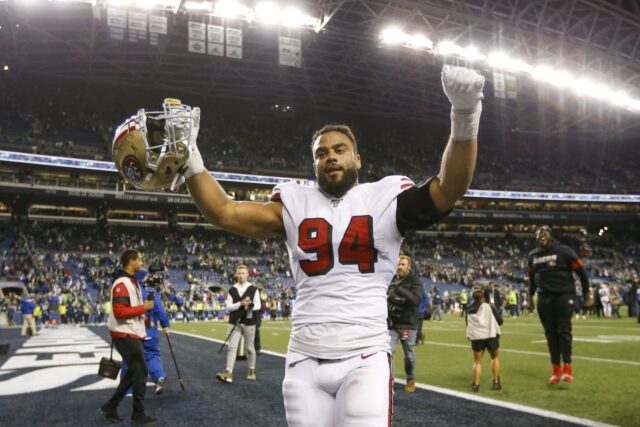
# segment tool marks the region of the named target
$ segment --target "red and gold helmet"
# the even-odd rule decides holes
[[[118,170],[126,182],[139,189],[148,190],[171,189],[180,184],[180,178],[190,154],[190,144],[195,144],[199,127],[200,111],[198,107],[192,108],[181,103],[180,100],[168,98],[163,101],[163,112],[149,112],[141,109],[117,128],[113,139],[112,152],[114,162]]]

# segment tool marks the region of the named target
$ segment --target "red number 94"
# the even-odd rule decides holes
[[[302,221],[298,227],[299,235],[298,246],[306,253],[316,253],[316,260],[300,260],[300,266],[308,276],[315,276],[327,274],[334,266],[334,257],[332,239],[332,225],[323,218],[309,218]],[[344,265],[357,265],[360,273],[373,273],[375,269],[375,262],[377,262],[377,251],[374,246],[372,216],[352,216],[338,249],[338,258],[340,263]]]

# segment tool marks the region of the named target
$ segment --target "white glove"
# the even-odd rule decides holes
[[[482,105],[481,101],[484,97],[482,92],[485,81],[484,77],[475,71],[464,67],[459,67],[444,65],[442,72],[442,82],[444,91],[452,105],[451,120],[452,124],[451,129],[451,134],[454,141],[466,141],[477,138],[480,117],[482,109]]]
[[[189,138],[189,148],[190,152],[189,157],[186,163],[186,169],[183,175],[187,179],[206,170],[200,153],[196,143],[200,125],[200,111],[199,107],[194,107],[192,111],[192,117],[191,130]]]

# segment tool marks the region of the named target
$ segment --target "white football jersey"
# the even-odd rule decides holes
[[[308,325],[338,324],[365,326],[361,335],[371,335],[371,330],[387,332],[387,289],[396,271],[400,248],[403,238],[396,224],[397,195],[415,184],[409,178],[401,176],[389,176],[377,182],[356,185],[340,198],[328,195],[317,187],[305,187],[291,182],[274,187],[272,199],[283,202],[283,219],[286,231],[286,243],[297,288],[297,294],[292,317],[292,342],[296,332]],[[322,338],[333,339],[318,327],[309,337],[319,345],[330,345]],[[357,337],[349,333],[352,344],[345,343],[346,347],[357,347]],[[323,353],[310,355],[322,358]]]

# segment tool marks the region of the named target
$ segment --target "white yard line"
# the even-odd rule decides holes
[[[634,361],[591,357],[585,356],[573,355],[572,358],[578,360],[584,360],[593,362],[610,363],[635,366],[640,366],[640,362]],[[549,357],[548,352],[541,352],[518,350],[501,347],[501,352],[505,352],[529,355]],[[471,347],[468,345],[449,343],[429,341],[425,341],[425,344],[440,346],[444,346],[467,349]],[[268,326],[263,324],[260,329],[264,329],[290,331],[290,328],[278,326]],[[527,336],[530,335],[539,337],[545,335],[541,334],[527,334],[509,333],[509,335],[523,335]]]
[[[624,331],[637,332],[638,328],[633,326],[627,327],[617,326],[613,325],[609,326],[594,326],[584,323],[589,321],[581,320],[572,320],[572,326],[574,330],[583,328],[588,329],[595,329],[613,331]],[[508,322],[505,326],[529,327],[533,327],[542,328],[542,325],[539,323],[536,324],[532,323],[514,323]]]
[[[610,363],[627,365],[640,366],[640,362],[614,359],[580,356],[572,355],[572,359],[583,360],[595,362]],[[500,352],[515,353],[520,354],[540,356],[549,357],[548,352],[539,352],[509,349],[500,347]],[[469,349],[471,345],[464,345],[460,344],[425,341],[425,345],[430,345],[461,348]]]
[[[615,427],[608,424],[558,413],[518,404],[487,398],[434,386],[418,383],[415,385],[421,389],[426,390],[445,395],[482,403],[538,416],[585,426],[596,427]],[[220,340],[184,332],[172,330],[172,333],[182,335],[217,343],[222,343],[224,340]],[[283,358],[285,358],[286,354],[262,350],[261,353],[267,354]],[[405,380],[396,379],[395,383],[405,384]],[[466,348],[469,347],[455,344],[449,346]],[[549,356],[545,352],[539,354]],[[438,343],[441,344],[448,345],[450,344]]]

